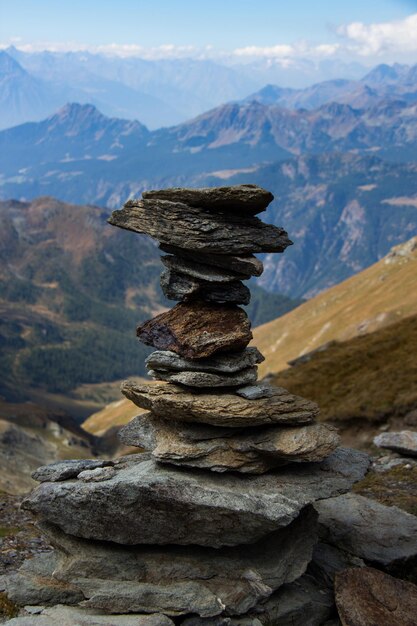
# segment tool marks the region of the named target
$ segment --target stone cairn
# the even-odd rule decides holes
[[[333,601],[327,589],[307,571],[317,539],[317,516],[313,502],[344,493],[368,470],[367,456],[360,452],[338,447],[339,439],[333,427],[314,421],[319,411],[316,404],[279,388],[257,382],[257,366],[264,358],[255,347],[247,347],[252,337],[246,312],[237,305],[249,303],[250,293],[242,281],[261,274],[264,266],[252,253],[283,252],[291,242],[283,229],[264,223],[255,215],[265,210],[274,196],[255,185],[203,189],[171,189],[145,192],[142,200],[130,200],[109,218],[110,224],[156,238],[164,254],[161,283],[165,296],[180,303],[138,327],[138,339],[157,349],[146,359],[151,377],[163,382],[144,384],[126,381],[121,388],[126,397],[149,412],[140,414],[119,432],[122,443],[148,450],[111,461],[70,461],[42,467],[34,475],[41,483],[25,501],[24,506],[36,514],[56,552],[26,564],[9,584],[8,593],[19,603],[73,604],[98,613],[135,614],[138,621],[119,624],[206,626],[320,625],[329,617]],[[40,571],[43,575],[42,592],[35,584]]]

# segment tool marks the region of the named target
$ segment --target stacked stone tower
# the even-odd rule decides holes
[[[147,450],[106,463],[82,462],[56,464],[40,469],[36,475],[42,484],[25,500],[25,506],[37,515],[43,529],[57,549],[48,576],[61,586],[64,602],[114,614],[145,614],[162,626],[173,622],[187,626],[243,626],[318,625],[326,621],[333,602],[317,580],[306,574],[317,538],[314,502],[346,492],[367,471],[367,455],[338,447],[339,437],[332,427],[316,422],[318,405],[281,389],[257,382],[257,365],[264,359],[255,347],[247,347],[252,337],[248,317],[239,304],[247,304],[251,294],[242,281],[261,274],[264,266],[252,253],[283,252],[290,243],[285,230],[264,223],[256,216],[272,201],[271,193],[252,185],[206,189],[169,189],[144,193],[142,201],[132,200],[110,217],[110,224],[155,237],[164,253],[161,283],[166,297],[180,303],[137,328],[138,339],[156,349],[146,361],[155,383],[142,384],[126,381],[121,388],[126,397],[149,411],[133,419],[120,433],[121,442]],[[33,565],[19,575],[30,578],[37,567]]]

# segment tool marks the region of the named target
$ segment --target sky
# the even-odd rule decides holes
[[[240,60],[263,57],[287,58],[300,56],[337,57],[349,57],[371,62],[417,61],[417,0],[134,0],[0,0],[0,47],[11,45],[31,51],[44,49],[61,50],[87,49],[109,54],[134,55],[152,58],[183,56],[215,56],[230,55]]]

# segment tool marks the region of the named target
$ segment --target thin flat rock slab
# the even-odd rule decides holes
[[[317,503],[316,507],[319,513],[320,527],[323,540],[369,562],[385,566],[391,566],[417,558],[417,518],[395,506],[389,507],[357,494],[346,494],[338,497],[328,499]]]
[[[160,350],[152,352],[147,358],[145,362],[148,369],[152,369],[168,371],[175,371],[179,372],[184,371],[207,372],[232,374],[265,361],[265,359],[258,349],[254,347],[248,347],[241,351],[216,355],[206,359],[193,360],[184,358],[173,352]]]
[[[166,372],[158,370],[149,370],[149,375],[155,379],[170,382],[192,388],[201,388],[201,389],[218,387],[219,388],[230,388],[253,383],[257,381],[257,367],[250,367],[231,374],[219,374],[207,372],[184,371],[182,372]]]
[[[210,304],[200,301],[187,303],[181,303],[169,310],[144,323],[137,328],[137,336],[144,343],[158,349],[167,350],[177,353],[184,357],[193,359],[206,358],[219,352],[238,351],[244,349],[252,338],[250,327],[250,322],[245,311],[237,306],[231,305]]]
[[[417,613],[417,586],[411,583],[393,577],[373,568],[350,568],[336,574],[335,585],[336,603],[340,618],[343,626],[415,626]]]
[[[114,464],[113,461],[92,459],[81,459],[77,460],[67,460],[59,461],[40,467],[32,473],[32,478],[39,482],[53,481],[54,482],[72,478],[76,478],[79,473],[85,470],[89,470],[111,466]]]
[[[188,260],[174,255],[169,255],[160,257],[166,268],[179,273],[208,282],[227,283],[238,280],[244,280],[250,278],[250,274],[238,273],[230,270],[215,268],[214,267],[193,261]]]
[[[333,427],[323,424],[294,427],[270,427],[251,429],[232,429],[164,420],[148,413],[136,417],[119,431],[118,436],[122,443],[151,450],[154,457],[160,462],[183,466],[202,468],[218,472],[235,471],[246,473],[261,474],[275,467],[294,462],[320,462],[336,449],[340,439]]]
[[[109,615],[104,612],[98,612],[94,610],[70,606],[59,605],[42,609],[40,613],[34,615],[30,614],[14,618],[7,622],[7,626],[119,626],[174,626],[173,621],[166,616],[161,614],[146,615],[142,614],[130,615]]]
[[[368,455],[354,450],[339,448],[322,463],[306,464],[293,464],[273,473],[251,476],[227,473],[219,474],[202,470],[187,472],[173,466],[157,464],[154,460],[146,458],[119,464],[115,476],[106,481],[86,483],[78,480],[41,484],[24,500],[22,506],[37,515],[39,519],[56,525],[66,533],[80,537],[124,544],[193,544],[216,547],[253,543],[268,534],[290,524],[305,506],[317,500],[344,493],[367,472],[369,461]]]
[[[290,525],[253,544],[240,547],[218,549],[193,546],[125,546],[82,539],[64,534],[54,526],[43,523],[42,530],[58,550],[60,562],[53,572],[53,578],[59,584],[71,585],[80,591],[84,599],[83,606],[107,611],[111,613],[146,612],[154,613],[159,612],[174,616],[196,613],[206,617],[223,614],[242,615],[266,599],[283,584],[291,583],[304,573],[310,560],[317,537],[316,528],[316,514],[311,507],[306,507]]]
[[[164,252],[192,261],[203,264],[220,268],[225,268],[241,274],[253,276],[260,276],[263,272],[263,262],[252,254],[238,256],[234,255],[214,254],[193,251],[167,244],[160,244],[159,247]]]
[[[402,431],[398,432],[389,432],[383,433],[375,437],[373,441],[376,446],[380,448],[387,449],[400,453],[402,455],[413,457],[417,457],[417,432],[413,431]]]
[[[172,188],[147,191],[142,194],[144,199],[158,199],[184,203],[189,206],[202,208],[209,211],[231,212],[243,215],[254,215],[264,211],[274,198],[270,192],[258,186],[251,184],[245,184],[241,185],[206,188]]]
[[[282,252],[292,244],[285,229],[264,223],[256,217],[240,217],[235,214],[209,213],[203,209],[190,207],[182,203],[156,199],[149,200],[129,200],[122,209],[114,211],[108,220],[110,224],[135,232],[149,235],[161,243],[173,245],[182,248],[210,253],[237,255],[258,252]]]
[[[188,301],[197,299],[204,300],[208,302],[237,304],[247,305],[250,301],[250,290],[241,281],[236,281],[225,283],[219,283],[207,282],[166,269],[162,272],[160,282],[163,293],[168,299],[178,301]]]
[[[157,385],[141,384],[128,380],[123,383],[121,389],[122,393],[137,406],[147,409],[164,418],[187,422],[195,422],[227,427],[245,427],[276,424],[282,425],[311,423],[318,414],[319,408],[316,403],[294,395],[279,387],[271,387],[268,396],[254,400],[249,400],[232,393],[222,393],[205,391],[201,393],[191,393],[182,387],[170,383]]]

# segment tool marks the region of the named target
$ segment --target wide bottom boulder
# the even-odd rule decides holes
[[[344,493],[367,472],[369,457],[362,452],[344,448],[339,448],[321,463],[296,464],[259,476],[243,476],[236,474],[216,474],[202,470],[187,471],[166,465],[162,467],[147,455],[126,456],[112,468],[104,468],[81,473],[77,479],[58,482],[43,482],[23,501],[23,506],[37,515],[40,520],[54,524],[67,533],[80,537],[126,544],[194,544],[215,547],[236,545],[255,542],[267,534],[291,523],[305,506],[319,500]]]
[[[51,564],[49,575],[45,572],[45,557],[40,560],[38,573],[36,562],[26,565],[6,582],[7,595],[20,605],[28,603],[36,604],[32,590],[38,591],[40,579],[49,593],[49,603],[54,603],[54,591],[68,586],[79,594],[73,599],[82,606],[112,613],[162,613],[172,616],[195,614],[205,617],[224,615],[242,615],[268,599],[278,588],[299,578],[305,572],[317,540],[317,515],[312,507],[307,507],[293,523],[253,544],[218,550],[193,546],[126,546],[85,540],[66,535],[51,525],[42,525],[42,529],[57,550],[48,556]],[[56,601],[63,602],[62,591]]]

